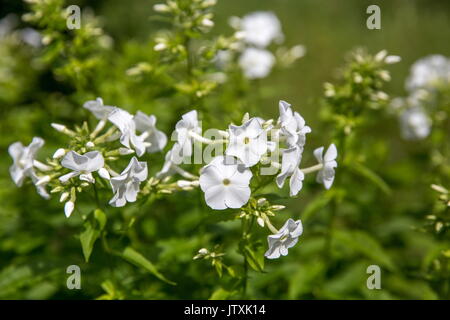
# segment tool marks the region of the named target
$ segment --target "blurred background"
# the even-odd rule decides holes
[[[203,230],[204,234],[194,235],[191,228],[208,208],[192,209],[201,201],[201,194],[191,197],[184,194],[164,202],[157,202],[150,210],[156,219],[143,219],[139,225],[147,255],[158,260],[158,266],[180,285],[174,288],[150,281],[145,283],[146,275],[114,261],[97,248],[89,265],[85,263],[75,233],[83,225],[79,219],[66,220],[57,201],[45,202],[35,195],[33,185],[19,190],[11,182],[8,172],[11,160],[7,154],[8,145],[16,141],[29,142],[33,136],[52,137],[43,151],[48,157],[63,140],[48,125],[52,120],[69,124],[79,122],[87,114],[73,106],[97,93],[79,95],[76,86],[60,83],[49,69],[35,73],[29,67],[31,51],[16,51],[0,46],[0,215],[0,298],[39,299],[97,298],[106,291],[114,298],[184,298],[205,299],[221,288],[227,288],[226,279],[219,283],[214,272],[207,264],[192,262],[192,256],[205,242],[220,243],[232,234],[235,226],[222,224]],[[375,125],[368,130],[364,139],[376,155],[374,168],[390,186],[392,192],[389,196],[352,176],[347,178],[346,192],[353,194],[339,209],[337,228],[342,231],[337,237],[332,259],[322,259],[324,221],[328,209],[321,209],[308,220],[304,230],[310,230],[286,258],[266,263],[266,273],[250,275],[248,297],[259,299],[425,299],[448,298],[450,275],[445,271],[435,275],[428,272],[437,254],[448,247],[448,241],[417,230],[422,226],[424,217],[433,210],[434,195],[428,186],[440,178],[429,176],[427,141],[407,142],[400,138],[397,118],[381,114]],[[432,54],[450,55],[450,0],[400,0],[380,1],[350,0],[219,0],[215,10],[213,35],[233,33],[228,21],[230,16],[242,16],[253,11],[266,10],[274,12],[281,21],[287,47],[302,43],[306,48],[306,55],[288,69],[274,71],[269,77],[261,81],[261,97],[254,109],[264,118],[277,117],[279,99],[291,102],[314,131],[308,138],[312,148],[329,142],[327,133],[320,130],[320,109],[324,83],[336,80],[349,52],[361,46],[374,54],[385,48],[391,54],[401,56],[402,61],[389,67],[392,78],[385,89],[391,97],[407,95],[404,84],[412,63],[422,57]],[[99,18],[100,24],[113,41],[113,51],[117,58],[111,69],[117,68],[117,80],[129,68],[152,54],[151,34],[168,25],[156,18],[152,6],[160,1],[142,0],[72,0],[68,4],[78,4],[85,13],[90,10]],[[161,128],[168,133],[180,115],[171,115],[164,106],[165,100],[155,103],[147,100],[151,84],[110,83],[104,77],[101,83],[88,83],[110,101],[132,111],[139,109],[157,115]],[[296,199],[282,201],[294,217],[302,217],[308,203],[324,190],[307,183],[310,192]],[[70,263],[81,265],[85,276],[82,291],[69,291],[65,289],[66,274],[62,268]],[[366,290],[366,267],[371,264],[383,265],[383,290]],[[12,13],[19,17],[28,11],[26,3],[16,0],[0,0],[0,19]],[[377,4],[381,9],[381,30],[367,30],[367,6]],[[173,209],[187,214],[176,218],[171,215]],[[363,236],[354,230],[366,232],[370,237]],[[19,20],[18,28],[28,26]],[[308,208],[309,214],[316,209]]]

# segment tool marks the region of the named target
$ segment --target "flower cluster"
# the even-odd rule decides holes
[[[409,95],[405,98],[398,98],[392,100],[391,107],[397,114],[398,112],[402,137],[407,140],[422,140],[429,136],[433,122],[432,117],[433,101],[441,88],[450,87],[450,59],[441,55],[430,55],[415,62],[411,67],[410,74],[405,82],[405,88]]]
[[[277,53],[276,57],[268,48],[272,43],[281,44],[284,39],[280,21],[274,13],[269,11],[257,11],[246,15],[241,18],[234,16],[229,19],[229,24],[236,30],[235,37],[237,40],[234,46],[229,50],[219,51],[216,57],[217,62],[220,67],[226,67],[229,62],[233,59],[233,53],[238,52],[238,64],[242,70],[246,78],[251,79],[256,79],[265,78],[271,71],[278,59],[281,65],[291,64],[296,60],[305,54],[305,48],[299,44],[290,49],[279,47]]]
[[[212,140],[202,136],[201,124],[196,110],[185,113],[177,123],[172,136],[175,142],[165,156],[164,165],[155,177],[148,177],[148,163],[137,159],[145,154],[162,151],[167,143],[167,136],[156,128],[156,117],[138,111],[134,116],[119,107],[104,105],[101,98],[84,103],[84,108],[91,111],[98,122],[91,132],[86,122],[74,131],[60,124],[51,124],[56,130],[73,138],[69,149],[59,148],[45,165],[35,159],[37,152],[44,142],[36,137],[27,148],[17,141],[9,147],[9,152],[14,161],[10,171],[15,184],[21,186],[26,177],[30,177],[41,195],[48,199],[47,186],[51,188],[51,193],[61,192],[60,202],[65,202],[65,213],[68,218],[75,209],[77,194],[92,186],[97,194],[95,186],[111,188],[113,195],[108,204],[114,207],[120,207],[137,200],[139,194],[148,195],[155,186],[168,181],[173,175],[180,175],[184,179],[167,185],[164,193],[170,193],[174,190],[190,190],[199,186],[204,193],[206,204],[213,210],[238,209],[251,204],[252,190],[250,183],[254,176],[276,175],[275,182],[280,189],[289,179],[290,196],[295,196],[301,191],[305,174],[317,172],[317,181],[329,189],[334,179],[337,151],[333,143],[324,154],[324,146],[313,151],[318,164],[308,168],[300,168],[307,134],[312,131],[300,114],[292,109],[290,104],[284,101],[279,102],[280,117],[275,121],[245,115],[241,125],[230,124],[227,130],[219,131],[221,138]],[[269,236],[269,250],[265,256],[272,259],[287,254],[287,249],[293,246],[302,232],[301,222],[289,219],[283,228],[277,230],[271,223],[269,218],[278,207],[265,207],[265,201],[255,209],[245,208],[258,218],[260,226],[267,226],[274,235]],[[212,160],[201,168],[199,176],[182,168],[182,164],[191,163],[195,142],[219,147],[215,151],[220,151],[220,147],[226,146],[224,154],[216,153]],[[113,164],[118,158],[134,154],[128,164],[120,173],[116,172]]]
[[[197,177],[181,168],[182,160],[191,157],[194,142],[218,146],[222,144],[226,145],[224,155],[219,155],[213,158],[208,164],[201,168],[198,180],[201,189],[204,193],[206,204],[214,210],[234,209],[241,208],[249,203],[252,196],[250,184],[254,175],[274,175],[278,172],[275,180],[280,189],[289,178],[290,196],[296,196],[302,188],[305,174],[317,172],[316,180],[329,189],[333,183],[336,165],[337,149],[333,143],[324,154],[324,147],[317,148],[313,154],[319,163],[309,168],[299,169],[306,140],[306,134],[310,133],[311,129],[299,113],[293,111],[290,104],[284,101],[279,101],[279,108],[280,116],[276,121],[272,119],[266,120],[257,117],[251,118],[246,113],[241,125],[230,124],[227,131],[220,131],[223,139],[210,140],[200,135],[201,131],[195,110],[184,115],[176,125],[174,137],[178,140],[167,153],[165,163],[162,170],[157,175],[166,176],[177,173],[185,178],[197,181]],[[267,215],[263,220],[274,234],[284,231],[279,231],[271,225]],[[280,245],[281,242],[269,241],[269,246]],[[269,254],[267,256],[274,257],[277,255]],[[300,233],[292,233],[298,237]],[[281,250],[282,255],[287,251]]]
[[[110,202],[112,206],[122,207],[128,202],[134,202],[139,191],[139,184],[147,179],[147,163],[139,162],[135,156],[131,160],[128,165],[120,174],[113,170],[112,163],[120,157],[135,154],[139,157],[146,152],[150,153],[160,151],[167,144],[167,138],[165,134],[157,129],[155,117],[139,112],[133,116],[126,111],[117,107],[104,105],[102,98],[84,103],[84,108],[90,111],[99,121],[92,132],[88,129],[87,122],[73,131],[64,125],[53,123],[52,128],[72,138],[71,148],[61,148],[56,151],[51,159],[47,160],[47,164],[42,163],[35,159],[37,152],[44,142],[41,138],[34,138],[30,145],[25,147],[19,142],[12,144],[8,150],[14,162],[9,171],[17,186],[21,186],[26,177],[30,177],[42,197],[49,198],[46,187],[52,187],[50,193],[61,193],[60,201],[65,203],[65,215],[69,218],[75,207],[76,195],[92,185],[97,184],[104,185],[106,181],[111,187],[114,195]],[[105,131],[105,126],[108,122],[114,125]]]

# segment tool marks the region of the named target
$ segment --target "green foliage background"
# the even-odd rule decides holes
[[[402,62],[390,67],[392,81],[383,89],[392,96],[405,96],[404,83],[411,64],[421,57],[436,53],[450,56],[450,5],[449,1],[271,0],[221,0],[216,7],[213,34],[232,34],[226,20],[232,15],[241,16],[254,10],[273,10],[281,20],[287,45],[304,44],[308,54],[289,69],[276,70],[256,86],[245,87],[243,98],[223,90],[199,107],[196,102],[172,90],[173,80],[166,77],[166,70],[152,65],[157,60],[151,36],[154,32],[167,26],[167,22],[153,18],[152,0],[72,1],[84,8],[91,7],[113,42],[112,49],[77,47],[70,48],[80,59],[68,60],[55,58],[62,48],[54,48],[36,60],[36,52],[19,44],[0,45],[0,266],[0,299],[90,299],[99,297],[109,299],[249,298],[266,299],[449,299],[449,257],[441,254],[450,248],[448,230],[437,234],[424,228],[426,215],[434,212],[438,196],[429,186],[434,183],[450,188],[448,157],[443,171],[436,169],[431,154],[441,138],[433,136],[420,142],[406,142],[400,138],[397,119],[381,111],[367,114],[369,125],[354,134],[350,152],[372,170],[346,164],[345,174],[338,169],[334,187],[326,193],[312,181],[308,182],[298,198],[279,200],[287,207],[279,217],[279,224],[288,217],[302,218],[306,231],[287,257],[273,261],[266,260],[264,272],[249,271],[245,295],[236,290],[228,276],[219,277],[208,261],[192,261],[199,248],[221,244],[229,261],[239,262],[240,257],[232,245],[233,239],[240,236],[237,222],[223,221],[228,213],[213,212],[205,205],[201,191],[175,194],[138,207],[130,205],[121,210],[104,209],[108,217],[107,230],[116,234],[115,245],[134,248],[154,264],[165,277],[177,283],[176,287],[161,280],[148,272],[153,266],[131,263],[106,251],[100,240],[95,245],[89,262],[85,262],[79,239],[83,226],[80,212],[91,212],[96,206],[87,198],[77,214],[67,220],[57,199],[42,200],[30,184],[18,190],[10,179],[8,169],[11,164],[7,149],[12,142],[22,141],[27,145],[33,136],[43,137],[47,142],[42,153],[48,156],[65,142],[50,126],[51,121],[70,125],[79,124],[90,115],[81,106],[84,101],[100,96],[109,104],[115,104],[131,112],[139,110],[157,115],[160,129],[169,132],[182,113],[195,107],[200,108],[209,126],[222,128],[231,121],[239,121],[244,112],[251,110],[255,116],[276,117],[278,99],[290,101],[313,129],[307,144],[314,147],[329,143],[331,123],[322,120],[324,82],[336,82],[348,52],[360,46],[373,53],[384,49],[402,57]],[[365,25],[368,4],[379,4],[382,11],[382,30],[368,30]],[[82,290],[67,290],[66,267],[75,264],[82,269]],[[374,263],[382,268],[382,290],[368,290],[366,268]],[[28,11],[27,5],[15,0],[1,0],[0,18],[13,11],[20,15]],[[127,76],[125,71],[144,60],[155,68],[151,74],[136,78]],[[151,173],[155,173],[162,166],[162,155],[153,155],[148,160]],[[449,127],[444,125],[440,130],[444,137],[444,148],[449,148]],[[331,226],[334,234],[327,250],[327,234]],[[327,222],[331,210],[336,211],[332,226]],[[266,233],[260,231],[260,238],[265,240]],[[77,68],[88,71],[77,74]]]

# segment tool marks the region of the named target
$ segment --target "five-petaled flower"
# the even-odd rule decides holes
[[[196,110],[192,110],[182,116],[182,119],[177,122],[175,129],[175,134],[177,142],[173,147],[173,151],[172,156],[174,160],[176,156],[179,159],[174,161],[181,162],[182,157],[191,157],[193,148],[192,145],[194,137],[201,134],[201,128],[198,119]]]
[[[148,174],[147,163],[145,162],[139,162],[136,157],[133,157],[127,167],[123,170],[121,174],[115,177],[111,178],[110,182],[113,190],[115,194],[108,204],[110,204],[115,207],[122,207],[128,202],[135,202],[137,198],[137,195],[140,189],[140,183],[147,179]]]
[[[321,147],[314,150],[314,155],[317,160],[322,166],[318,173],[316,177],[317,182],[323,184],[327,190],[332,186],[335,176],[335,172],[334,168],[337,167],[337,162],[335,161],[337,157],[337,150],[335,145],[332,143],[324,155],[324,147]]]
[[[29,146],[23,146],[21,142],[16,142],[10,145],[8,151],[13,160],[13,164],[10,168],[10,174],[15,184],[20,187],[23,183],[26,177],[31,177],[34,172],[33,170],[36,152],[44,145],[44,139],[35,136]]]
[[[243,165],[240,161],[233,157],[227,156],[218,156],[212,160],[209,164],[202,169],[199,180],[200,186],[205,195],[205,200],[208,206],[216,210],[222,210],[228,208],[240,208],[248,202],[251,192],[249,185],[252,175],[251,171]]]
[[[91,111],[94,116],[99,120],[103,120],[107,119],[112,112],[118,108],[111,106],[104,106],[102,98],[98,98],[95,100],[91,100],[84,103],[83,107],[88,110]]]
[[[136,129],[147,136],[144,141],[148,142],[152,145],[146,148],[148,153],[154,153],[162,150],[166,146],[167,142],[167,136],[161,131],[156,128],[156,117],[153,115],[147,115],[139,110],[134,117],[134,121],[136,126]]]
[[[289,218],[280,230],[275,234],[268,236],[268,245],[269,247],[265,255],[268,259],[278,259],[281,255],[286,256],[288,253],[288,249],[294,246],[298,242],[298,238],[303,234],[303,228],[301,220],[294,221],[293,219]]]
[[[61,162],[61,165],[66,168],[73,170],[73,171],[62,176],[58,179],[63,183],[67,182],[70,179],[79,175],[79,179],[85,181],[92,183],[95,183],[95,180],[91,173],[97,171],[102,177],[107,178],[110,176],[104,167],[104,159],[101,153],[97,151],[91,151],[81,155],[74,151],[69,151],[64,157]]]
[[[278,175],[276,179],[277,186],[281,188],[284,184],[285,180],[290,177],[289,185],[290,187],[290,196],[296,196],[301,189],[304,178],[304,173],[299,169],[299,165],[301,161],[302,156],[302,152],[301,147],[295,146],[288,149],[282,150],[282,158],[281,171]]]
[[[280,21],[274,13],[269,11],[256,11],[245,16],[242,19],[236,18],[231,19],[232,26],[243,32],[245,42],[248,44],[263,48],[268,46],[273,40],[280,42],[284,37],[282,33]]]
[[[238,62],[246,78],[251,79],[256,79],[265,78],[270,72],[272,68],[275,63],[275,58],[273,54],[269,51],[264,49],[254,48],[247,48],[242,54],[239,58]]]
[[[301,115],[297,112],[293,112],[290,104],[284,101],[279,101],[279,107],[280,115],[279,122],[281,129],[281,135],[286,137],[286,143],[291,147],[298,145],[301,149],[305,144],[306,138],[306,134],[311,132],[311,128],[305,125],[305,121]]]
[[[145,137],[137,136],[136,133],[136,125],[131,114],[124,110],[116,108],[109,116],[108,119],[119,129],[121,133],[120,140],[121,144],[130,149],[132,145],[136,152],[137,156],[142,156],[145,152],[147,146],[150,144],[143,141]]]
[[[250,167],[258,163],[263,155],[267,152],[268,147],[267,140],[267,132],[262,127],[261,122],[262,121],[256,118],[252,118],[240,126],[232,125],[229,126],[230,141],[225,153],[230,156],[234,156],[241,160],[246,167]]]

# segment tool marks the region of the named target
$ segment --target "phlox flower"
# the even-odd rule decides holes
[[[109,204],[115,207],[122,207],[128,202],[135,202],[137,198],[137,195],[140,189],[140,183],[147,179],[148,174],[147,163],[145,162],[139,162],[136,157],[133,157],[130,162],[128,166],[123,170],[121,174],[115,177],[111,178],[110,182],[114,193],[115,193]]]
[[[401,133],[404,139],[411,140],[420,140],[426,138],[430,134],[431,128],[431,121],[427,115],[425,114],[423,110],[419,108],[413,107],[414,108],[409,108],[403,111],[400,116],[400,121]]]
[[[251,192],[249,185],[252,175],[251,171],[243,165],[240,161],[233,157],[227,156],[218,156],[202,169],[199,181],[201,189],[205,194],[205,200],[208,206],[216,210],[222,210],[228,208],[240,208],[248,202]]]
[[[242,125],[241,126],[231,125],[229,127],[229,144],[225,152],[228,156],[234,156],[241,160],[246,167],[251,167],[260,161],[262,155],[266,153],[268,148],[267,139],[267,133],[263,128],[261,124],[261,120],[256,118],[251,118]]]
[[[156,128],[156,117],[153,115],[147,115],[139,110],[133,118],[137,130],[147,135],[145,141],[150,143],[151,145],[147,148],[147,152],[152,153],[160,151],[166,146],[167,142],[167,137],[164,132],[161,131]]]
[[[441,55],[436,54],[434,55],[430,55],[418,60],[413,64],[411,68],[410,75],[407,79],[405,85],[407,90],[412,91],[422,87],[428,87],[435,82],[441,81],[450,82],[450,59],[446,57]]]
[[[279,101],[279,108],[280,116],[278,120],[281,128],[281,135],[285,137],[287,144],[291,147],[298,146],[302,149],[305,144],[306,138],[306,134],[311,132],[311,128],[306,125],[305,121],[301,115],[297,112],[293,112],[290,104],[284,101]]]
[[[92,172],[99,171],[99,174],[103,177],[109,177],[109,175],[104,167],[104,159],[100,152],[96,151],[91,151],[81,155],[74,151],[69,151],[64,157],[61,162],[61,165],[66,168],[73,170],[73,171],[58,178],[63,183],[74,177],[79,176],[80,180],[86,181],[91,183],[95,183],[95,180],[92,175]]]
[[[88,110],[91,111],[94,116],[99,120],[106,120],[109,116],[116,108],[117,107],[109,106],[105,106],[103,103],[102,97],[101,99],[100,97],[95,100],[91,100],[84,103],[83,107]]]
[[[13,160],[13,164],[9,170],[12,179],[17,186],[21,187],[26,177],[31,177],[34,173],[33,169],[35,161],[35,157],[37,152],[44,144],[44,140],[38,137],[34,137],[31,143],[27,146],[23,146],[21,142],[15,142],[9,146],[8,151]]]
[[[178,156],[181,158],[185,157],[189,157],[192,155],[193,145],[192,147],[193,140],[193,136],[201,134],[201,128],[198,120],[197,111],[193,110],[183,115],[181,120],[178,121],[175,128],[175,135],[177,142],[174,147],[172,155],[173,157]]]
[[[279,42],[283,40],[283,35],[280,21],[274,13],[269,11],[259,11],[248,14],[241,19],[235,17],[231,22],[232,26],[243,32],[244,40],[247,44],[253,45],[261,48],[265,48],[273,41]]]
[[[337,162],[335,161],[337,157],[337,150],[335,145],[332,143],[324,155],[324,147],[321,147],[314,150],[314,155],[317,160],[322,166],[318,173],[316,177],[316,181],[324,185],[327,190],[332,186],[335,176],[335,172],[334,168],[337,167]]]
[[[128,148],[133,147],[135,150],[138,157],[142,156],[145,152],[146,148],[149,144],[144,141],[144,137],[136,136],[136,125],[131,114],[124,110],[116,108],[109,116],[108,119],[111,122],[119,129],[121,133],[120,140],[121,144]]]
[[[288,249],[294,246],[298,242],[298,238],[303,234],[303,228],[301,220],[294,221],[294,220],[290,218],[286,222],[280,230],[275,234],[268,236],[268,245],[269,247],[265,255],[268,259],[278,259],[281,255],[286,256],[288,253]]]
[[[302,152],[301,147],[295,146],[291,148],[282,151],[282,156],[281,171],[277,177],[276,182],[279,188],[282,188],[286,179],[290,177],[289,185],[290,189],[290,196],[296,196],[301,189],[304,178],[304,174],[299,168],[302,156]]]
[[[275,63],[275,58],[273,54],[269,51],[264,49],[254,48],[247,48],[241,55],[238,62],[246,78],[251,79],[256,79],[265,78],[270,72],[272,68]]]

